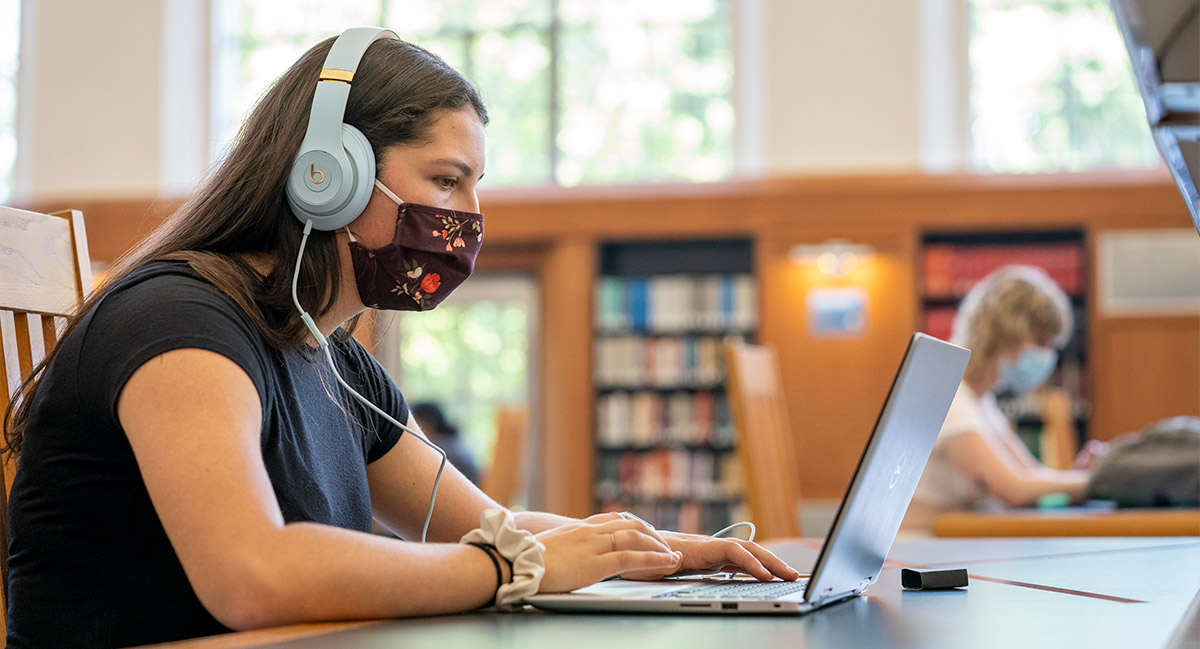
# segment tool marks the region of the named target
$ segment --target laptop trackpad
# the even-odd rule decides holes
[[[673,581],[662,581],[646,582],[630,580],[615,579],[605,581],[572,591],[572,595],[580,595],[604,597],[639,598],[651,598],[661,594],[677,590],[690,584]]]

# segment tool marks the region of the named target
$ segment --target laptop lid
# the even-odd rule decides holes
[[[876,580],[894,540],[966,368],[971,351],[918,332],[913,335],[818,558],[804,600],[815,607],[860,593]]]

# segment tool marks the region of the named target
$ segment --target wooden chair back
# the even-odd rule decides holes
[[[506,506],[511,506],[518,493],[523,473],[525,454],[525,440],[527,428],[527,412],[524,408],[510,407],[502,407],[497,410],[496,416],[497,434],[491,464],[481,477],[481,489],[500,504]]]
[[[73,210],[49,215],[0,206],[0,382],[0,414],[6,411],[15,391],[57,342],[60,327],[82,302],[92,287],[90,263],[82,213]],[[3,579],[3,600],[0,604],[0,622],[5,629],[8,591],[8,543],[7,504],[16,468],[16,458],[5,452],[0,467],[3,490],[0,494],[0,575]]]
[[[1079,450],[1078,430],[1070,407],[1071,399],[1068,393],[1061,388],[1048,388],[1044,399],[1052,399],[1064,404],[1058,407],[1043,407],[1042,417],[1043,427],[1040,442],[1041,461],[1048,467],[1061,470],[1071,469]]]
[[[772,348],[731,340],[725,346],[727,393],[737,434],[737,447],[743,478],[744,495],[759,539],[791,538],[803,535],[799,509],[800,493],[795,452],[776,354]]]

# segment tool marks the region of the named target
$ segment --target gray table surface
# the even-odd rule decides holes
[[[889,564],[865,595],[801,617],[600,614],[568,615],[529,610],[516,613],[477,613],[393,621],[272,645],[296,649],[335,647],[350,649],[480,647],[606,649],[631,647],[738,648],[778,647],[801,648],[855,647],[938,648],[1122,648],[1200,647],[1200,537],[1168,538],[919,540],[897,542],[889,557]],[[967,589],[935,592],[903,591],[898,572],[904,566],[967,568],[971,577]],[[812,566],[820,542],[803,540],[773,546],[774,550],[798,568]]]

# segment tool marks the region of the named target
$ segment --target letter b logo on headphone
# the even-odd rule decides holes
[[[331,187],[337,189],[342,180],[341,166],[328,152],[317,150],[307,152],[301,156],[297,163],[293,168],[293,180],[300,180],[305,190],[318,193],[322,193]],[[309,205],[320,205],[321,199],[309,199]]]

